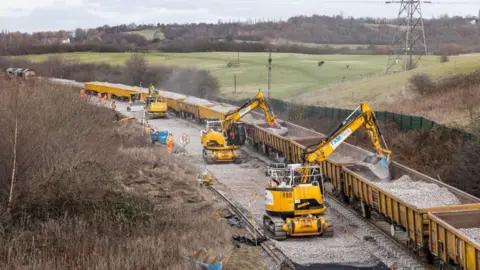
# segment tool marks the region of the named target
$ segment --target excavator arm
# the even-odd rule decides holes
[[[308,147],[303,154],[302,159],[303,159],[303,163],[310,164],[314,162],[321,162],[325,160],[334,152],[337,147],[362,126],[366,129],[372,144],[378,158],[380,158],[380,163],[383,167],[388,168],[391,152],[387,147],[381,131],[377,123],[375,115],[372,109],[365,103],[361,103],[361,105],[349,116],[326,138],[319,143]]]
[[[231,126],[231,124],[238,121],[244,116],[258,107],[264,112],[265,120],[271,127],[275,128],[279,127],[277,118],[267,102],[266,101],[264,95],[259,91],[253,99],[249,101],[239,108],[226,114],[223,124],[223,129],[226,130]]]

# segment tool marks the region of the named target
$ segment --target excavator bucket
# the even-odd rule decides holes
[[[377,177],[382,180],[389,180],[391,179],[390,174],[389,165],[387,160],[385,156],[380,157],[376,155],[372,155],[365,158],[362,165],[364,165],[369,168],[372,173]]]
[[[384,167],[388,169],[389,167],[387,159],[385,156],[383,156],[380,161],[380,164]]]
[[[266,130],[279,135],[282,136],[286,136],[288,133],[288,128],[283,126],[278,125],[280,126],[276,127],[271,127],[265,128]]]

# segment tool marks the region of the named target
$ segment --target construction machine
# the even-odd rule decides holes
[[[277,118],[266,101],[264,95],[259,91],[253,99],[248,101],[242,106],[237,109],[227,112],[223,120],[217,119],[210,119],[206,121],[207,124],[205,129],[201,131],[201,142],[203,146],[203,150],[202,154],[207,164],[218,162],[224,163],[228,162],[241,163],[240,156],[236,150],[245,143],[246,139],[245,131],[242,124],[237,122],[244,116],[258,107],[263,111],[266,121],[270,126],[269,131],[286,134],[287,129],[279,125]]]
[[[159,117],[165,117],[168,109],[166,99],[158,95],[158,91],[152,86],[154,85],[150,85],[149,88],[149,93],[146,99],[145,110],[145,118],[147,119],[151,119]]]
[[[366,157],[363,161],[358,163],[367,167],[380,179],[389,179],[389,167],[391,151],[387,147],[381,131],[377,123],[374,112],[366,103],[362,104],[349,116],[328,136],[318,143],[307,147],[302,154],[302,164],[268,165],[267,172],[271,179],[265,191],[265,202],[266,212],[263,218],[263,222],[266,233],[276,240],[283,240],[288,237],[317,235],[328,236],[333,235],[333,229],[322,216],[326,209],[324,194],[325,190],[322,169],[320,163],[324,161],[352,134],[362,126],[364,126],[374,147],[376,154]]]

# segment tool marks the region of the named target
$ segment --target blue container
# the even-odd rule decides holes
[[[155,132],[151,132],[151,140],[153,144],[156,140],[157,141],[161,144],[166,144],[166,140],[168,136],[168,131],[159,131]]]
[[[204,262],[197,260],[197,259],[185,257],[188,260],[192,263],[194,263],[202,266],[203,269],[210,270],[222,270],[222,268],[223,264],[221,260],[213,264],[208,264]]]

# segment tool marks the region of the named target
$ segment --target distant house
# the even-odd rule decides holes
[[[45,38],[41,40],[41,43],[45,45],[63,44],[70,44],[70,38]]]

